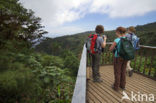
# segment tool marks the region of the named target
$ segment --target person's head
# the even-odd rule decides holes
[[[104,33],[104,27],[101,25],[97,25],[95,29],[95,31],[97,34],[101,34]]]
[[[116,34],[118,37],[121,36],[125,35],[126,32],[126,28],[122,27],[118,27],[116,30]]]
[[[131,26],[128,28],[128,33],[135,33],[136,31],[135,27]]]

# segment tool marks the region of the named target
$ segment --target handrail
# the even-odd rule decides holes
[[[139,45],[141,47],[152,49],[156,49],[156,46],[151,46]]]
[[[85,45],[84,45],[81,57],[79,68],[76,82],[74,91],[72,99],[72,103],[86,103],[86,61],[87,59],[86,54],[87,54]]]
[[[156,49],[156,46],[149,46],[143,45],[139,45],[140,47],[152,49]],[[108,42],[105,44],[112,44],[114,42]]]

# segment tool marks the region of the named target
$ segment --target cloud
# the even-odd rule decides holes
[[[25,4],[23,5],[27,8],[33,9],[31,10],[35,11],[36,15],[42,18],[44,23],[47,24],[53,25],[56,26],[61,25],[66,22],[70,22],[81,18],[86,14],[85,11],[86,7],[87,7],[86,5],[88,4],[90,0],[39,0],[41,1],[37,0],[20,0],[22,4]]]
[[[65,27],[63,27],[63,23],[64,25],[65,23],[75,21],[84,17],[85,17],[86,14],[96,13],[107,14],[109,17],[114,18],[122,18],[136,16],[141,16],[147,13],[152,11],[156,11],[156,0],[20,0],[20,1],[25,7],[33,10],[34,12],[35,10],[35,15],[36,15],[42,18],[42,23],[48,28],[52,28],[47,30],[52,33],[62,33],[55,28],[59,27],[63,30],[65,30],[64,33],[69,33],[69,27],[71,26]],[[76,26],[70,29],[74,33],[80,29],[80,28]],[[83,30],[82,27],[81,30]],[[75,32],[73,31],[74,29],[75,31]]]
[[[141,16],[147,13],[152,11],[156,11],[156,0],[94,0],[90,8],[91,8],[90,11],[92,13],[96,13],[96,12],[100,13],[104,13],[109,15],[110,17],[115,18],[126,17],[137,16]]]

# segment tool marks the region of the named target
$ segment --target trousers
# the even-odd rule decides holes
[[[90,55],[92,56],[92,75],[94,80],[98,80],[100,77],[99,69],[100,65],[100,63],[101,55],[98,53]]]
[[[118,90],[119,87],[124,88],[125,88],[126,82],[126,72],[127,60],[125,60],[122,58],[120,57],[116,57],[118,58],[114,58],[114,75],[115,79],[114,84],[114,89]]]

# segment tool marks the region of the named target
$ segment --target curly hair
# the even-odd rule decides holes
[[[119,32],[121,34],[125,34],[126,32],[126,28],[122,27],[118,27],[116,30],[116,32]]]
[[[99,34],[105,33],[104,32],[104,27],[101,25],[97,25],[95,29],[95,32]]]

